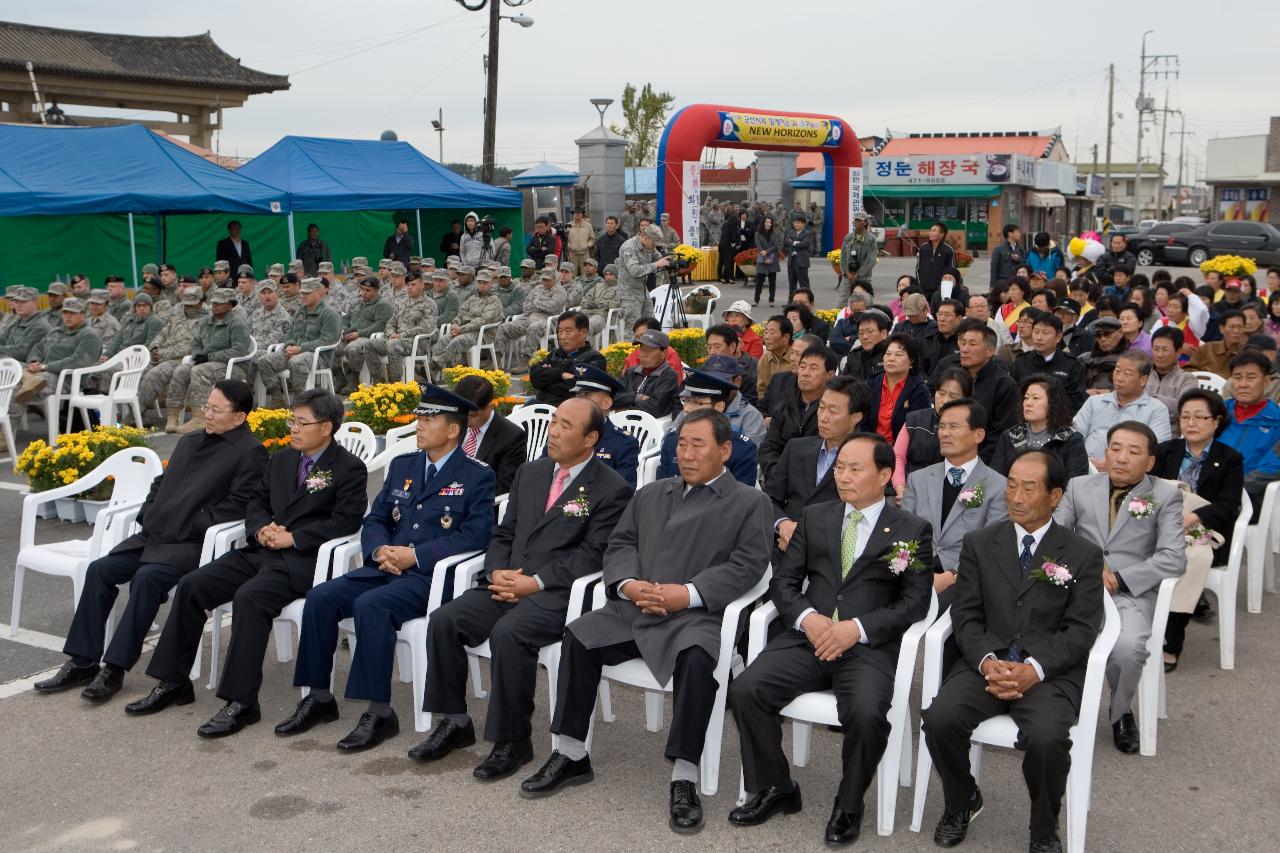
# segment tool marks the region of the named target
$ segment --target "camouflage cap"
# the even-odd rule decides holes
[[[352,259],[351,264],[352,267],[368,267],[369,263],[367,257],[361,256],[357,256]]]
[[[252,265],[246,264],[241,264],[236,271],[238,276],[247,274],[252,277],[256,277]]]
[[[441,280],[439,281],[449,281],[450,277],[447,271],[438,269],[430,276],[433,281]]]
[[[378,266],[379,269],[385,269],[390,267],[392,260],[385,258],[380,260]]]
[[[230,265],[228,261],[224,260],[219,260],[214,263],[213,270],[216,271],[230,271]],[[144,273],[146,272],[146,268],[144,266]]]
[[[56,295],[67,296],[70,292],[69,286],[60,282],[51,282],[47,289],[47,293],[50,295]]]
[[[147,263],[142,268],[142,275],[158,275],[159,271],[159,266],[153,263]],[[225,265],[226,261],[220,261],[217,263]]]
[[[334,274],[334,267],[332,262],[319,262],[317,265],[317,271],[321,273]]]
[[[85,301],[77,297],[67,297],[63,302],[60,310],[64,312],[85,313],[86,309],[86,305]]]
[[[421,264],[422,258],[419,256],[410,256],[409,260],[410,264]]]
[[[576,272],[575,265],[569,262],[564,262],[559,265],[559,272],[568,272],[572,273]]]
[[[663,238],[662,232],[660,227],[651,224],[643,230],[642,234],[656,241],[661,241]]]
[[[268,290],[274,293],[278,291],[278,286],[272,279],[266,279],[261,281],[257,284],[256,291],[258,293]]]
[[[425,267],[434,268],[436,265],[435,259],[432,257],[423,257],[421,260],[421,265]]]
[[[39,298],[39,293],[35,288],[22,285],[15,285],[6,289],[6,297],[11,301],[35,301]]]
[[[558,267],[560,259],[558,255],[550,254],[544,258],[544,267],[551,269]]]
[[[289,262],[287,270],[290,272],[296,272],[304,270],[304,263],[299,259],[294,259]]]
[[[306,293],[319,292],[324,285],[319,278],[311,277],[302,279],[299,292]]]
[[[610,263],[605,265],[603,272],[606,276],[611,273],[616,276],[618,273],[618,269],[617,265],[613,263]]]
[[[587,257],[582,262],[583,266],[589,266],[593,268],[598,268],[598,262],[595,258]]]
[[[446,264],[446,268],[450,270],[457,270],[461,264],[456,260],[450,259]]]
[[[459,275],[470,275],[474,276],[476,272],[475,268],[472,266],[463,264],[457,267],[457,271]]]
[[[492,282],[494,277],[492,271],[487,269],[482,269],[476,276],[476,283],[488,283]]]
[[[509,267],[501,265],[495,271],[496,277],[509,279],[512,278],[512,273]]]
[[[397,261],[393,261],[388,264],[388,270],[391,275],[396,276],[403,276],[407,274],[406,267],[401,263]]]
[[[455,263],[460,264],[461,260],[460,255],[452,254],[448,255],[446,261],[449,263]]]
[[[219,287],[217,288],[212,288],[209,295],[209,300],[210,304],[238,304],[237,291],[230,288]]]
[[[198,286],[192,286],[184,289],[181,295],[181,303],[184,305],[197,305],[202,303],[204,299],[204,291]]]
[[[536,269],[537,265],[533,259],[529,258],[524,258],[520,263],[520,267],[523,269],[527,268],[530,269]]]
[[[278,263],[274,263],[269,266],[267,273],[268,276],[274,275],[281,276],[285,273],[285,265]]]
[[[548,280],[555,281],[557,277],[555,270],[549,268],[545,268],[539,272],[539,278],[542,280]]]
[[[105,289],[91,289],[90,293],[86,301],[89,303],[102,304],[106,304],[110,301],[108,295]]]

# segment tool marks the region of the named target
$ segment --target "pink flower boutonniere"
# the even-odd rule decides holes
[[[1127,505],[1127,509],[1131,517],[1142,519],[1153,516],[1157,508],[1157,503],[1154,499],[1153,492],[1148,491],[1144,493],[1136,495],[1131,495]]]
[[[584,519],[588,518],[590,513],[590,505],[584,487],[579,487],[579,494],[572,499],[565,502],[562,511],[565,516]]]
[[[958,497],[961,504],[967,509],[979,508],[983,503],[985,495],[985,481],[980,481],[973,486],[966,488],[960,492]]]
[[[332,482],[332,471],[328,470],[313,470],[308,476],[305,481],[305,485],[309,494],[313,494],[322,491],[330,486]]]
[[[926,567],[918,557],[919,542],[915,540],[894,542],[884,558],[892,574],[899,575],[906,570],[921,571]]]
[[[1071,572],[1065,565],[1056,563],[1046,559],[1040,567],[1031,572],[1031,577],[1037,580],[1049,583],[1060,587],[1064,587],[1074,582],[1075,578]]]

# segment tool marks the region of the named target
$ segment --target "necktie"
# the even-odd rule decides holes
[[[1030,568],[1032,557],[1031,547],[1035,541],[1032,535],[1028,534],[1023,536],[1022,541],[1023,547],[1019,556],[1019,562],[1021,574],[1025,578]],[[1014,642],[1008,647],[1007,659],[1014,662],[1022,662],[1024,657],[1018,644]]]
[[[852,567],[855,557],[858,539],[858,526],[865,516],[859,511],[853,508],[848,515],[846,524],[842,533],[840,550],[841,568],[841,579],[846,578]],[[838,621],[838,607],[832,616],[833,621]]]
[[[958,488],[963,484],[964,468],[950,467],[948,470],[948,475],[952,486]]]
[[[302,489],[315,464],[315,460],[310,457],[305,456],[300,460],[297,478],[297,487]]]
[[[429,463],[426,472],[426,483],[423,485],[429,484],[435,477],[437,473],[437,467],[433,464]]]
[[[548,497],[544,511],[549,511],[563,492],[571,471],[567,468],[560,468],[557,472],[551,488],[549,492]]]
[[[1108,530],[1112,529],[1117,518],[1119,501],[1127,493],[1123,490],[1113,489],[1110,496]]]
[[[474,458],[478,449],[479,430],[475,428],[469,428],[467,434],[463,447],[464,452],[466,456]]]

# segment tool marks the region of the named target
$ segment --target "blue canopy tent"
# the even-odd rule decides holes
[[[790,180],[790,185],[796,189],[816,189],[825,190],[825,169],[815,169]]]
[[[421,210],[485,210],[520,209],[523,201],[518,191],[498,188],[462,177],[422,154],[409,143],[400,141],[356,140],[287,136],[237,171],[241,175],[287,190],[290,195],[293,210],[311,212],[362,211],[416,211],[418,245],[423,248]],[[292,214],[289,220],[290,245],[296,245]]]
[[[576,185],[580,175],[544,161],[510,178],[513,187],[549,187],[572,186]]]
[[[8,217],[3,226],[5,237],[0,248],[0,270],[7,282],[35,277],[52,252],[69,251],[49,248],[69,236],[81,253],[65,263],[82,263],[81,257],[93,257],[96,236],[111,244],[95,247],[99,253],[119,255],[121,240],[112,238],[104,219],[98,232],[87,226],[87,216],[105,214],[127,217],[132,276],[137,274],[137,239],[134,227],[134,214],[154,215],[158,232],[164,214],[184,212],[281,213],[289,209],[288,197],[280,189],[218,166],[158,136],[140,125],[97,127],[63,127],[0,125],[0,217]],[[74,217],[79,229],[53,239],[65,217]],[[112,262],[123,267],[122,259]]]

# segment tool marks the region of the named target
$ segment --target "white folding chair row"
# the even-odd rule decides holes
[[[377,454],[376,436],[371,428],[365,424],[353,421],[345,421],[333,437],[339,444],[354,455],[368,466]]]
[[[541,456],[546,443],[548,429],[556,407],[541,403],[527,403],[512,412],[508,419],[526,431],[526,460],[531,461]]]
[[[68,405],[66,431],[71,432],[73,412],[78,409],[82,414],[85,424],[90,422],[89,412],[94,409],[99,415],[99,422],[105,426],[116,422],[117,408],[124,406],[131,410],[135,425],[143,429],[139,398],[139,391],[142,374],[150,361],[150,352],[142,345],[134,345],[123,349],[117,354],[101,364],[72,371],[67,399]],[[105,394],[84,392],[82,383],[86,377],[106,372],[116,370],[110,377],[110,383]]]
[[[416,367],[421,366],[427,382],[432,382],[431,363],[431,356],[432,342],[435,336],[431,334],[421,334],[414,336],[410,353],[403,360],[402,371],[405,382],[413,382],[416,378]]]
[[[1156,751],[1158,719],[1165,719],[1165,675],[1163,661],[1163,642],[1174,589],[1179,579],[1171,578],[1161,582],[1153,615],[1152,628],[1147,644],[1147,659],[1143,666],[1136,697],[1138,706],[1137,718],[1140,741],[1140,753],[1144,756],[1154,756]]]
[[[336,341],[332,344],[318,346],[311,354],[311,360],[306,381],[304,385],[304,390],[321,387],[335,394],[336,391],[331,367],[321,367],[323,354],[334,352],[338,345]],[[277,372],[286,403],[290,400],[288,381],[292,372],[288,367]],[[260,380],[255,380],[255,388],[261,406],[265,403],[265,389]],[[269,346],[267,352],[277,352],[284,350],[284,343]]]
[[[1249,524],[1252,513],[1252,503],[1247,493],[1242,493],[1241,511],[1234,525],[1227,562],[1223,567],[1211,568],[1206,579],[1205,590],[1214,593],[1218,604],[1217,613],[1220,647],[1220,669],[1234,670],[1234,663],[1238,586]]]
[[[124,509],[141,506],[154,479],[164,471],[159,458],[149,447],[131,447],[118,451],[89,473],[70,484],[25,496],[19,530],[19,548],[16,560],[10,623],[10,636],[19,628],[25,572],[29,569],[38,573],[70,578],[73,586],[73,610],[80,600],[88,564],[123,540],[122,530],[131,526],[131,518],[126,522],[120,516]],[[36,545],[35,540],[35,523],[39,507],[61,498],[72,498],[104,482],[109,477],[113,478],[113,490],[107,506],[98,515],[88,539],[70,539]]]
[[[728,684],[730,673],[738,674],[745,668],[736,650],[737,630],[741,613],[766,594],[772,574],[771,567],[766,568],[760,580],[746,593],[727,606],[723,612],[718,656],[716,660],[715,677],[718,687],[699,765],[702,794],[709,796],[715,795],[718,789],[720,762]],[[611,722],[612,716],[608,707],[607,682],[615,682],[643,689],[646,694],[646,726],[651,732],[660,729],[665,694],[673,691],[672,679],[660,685],[642,658],[636,658],[616,665],[603,667],[601,688],[599,692],[604,719]],[[592,610],[604,607],[606,595],[604,585],[600,584],[595,588]],[[586,741],[589,749],[595,725],[594,712]]]
[[[1247,579],[1247,608],[1250,613],[1261,613],[1263,592],[1274,592],[1274,559],[1272,555],[1276,547],[1276,540],[1280,533],[1280,526],[1275,517],[1278,508],[1277,499],[1280,494],[1280,479],[1266,486],[1257,524],[1250,524],[1247,529],[1246,540],[1248,574]]]
[[[369,359],[376,359],[382,362],[384,374],[386,370],[387,357],[378,354],[370,350],[366,350],[365,357],[358,379],[359,384],[369,385],[372,384],[372,378],[368,365]],[[369,337],[370,340],[385,338],[385,332],[374,332]]]
[[[1191,371],[1191,375],[1195,377],[1199,388],[1205,390],[1210,390],[1221,395],[1226,383],[1225,378],[1215,373],[1207,371]]]
[[[0,357],[0,435],[6,443],[7,454],[4,458],[15,463],[19,452],[16,445],[9,410],[14,395],[20,383],[24,368],[16,359]]]
[[[486,324],[482,325],[476,335],[476,343],[468,350],[469,362],[470,366],[475,369],[480,369],[483,352],[488,352],[494,369],[501,369],[495,342],[497,335],[497,330],[503,323]]]
[[[1091,798],[1092,768],[1098,715],[1107,661],[1118,638],[1120,630],[1119,616],[1110,596],[1103,593],[1104,623],[1089,653],[1078,721],[1070,730],[1071,748],[1071,764],[1067,782],[1066,800],[1068,853],[1083,853]],[[921,701],[922,712],[930,706],[943,681],[943,645],[954,629],[949,609],[935,623],[926,634]],[[983,745],[1014,749],[1018,736],[1017,726],[1008,714],[990,718],[979,725],[973,733],[970,753],[971,771],[975,781],[979,778]],[[911,831],[920,833],[932,762],[922,729],[918,749]]]
[[[646,412],[638,410],[612,411],[608,416],[611,423],[624,432],[636,438],[639,443],[639,455],[643,457],[660,452],[664,430],[660,421]]]
[[[228,358],[224,379],[234,379],[236,367],[242,364],[251,364],[253,360],[258,354],[258,344],[255,338],[250,335],[251,345],[249,352],[245,355]]]
[[[254,371],[254,385],[255,407],[264,408],[267,403],[267,394],[265,386],[262,381],[260,369]],[[280,380],[283,394],[286,404],[290,399],[287,381],[289,373],[286,369],[277,373]],[[269,354],[283,351],[285,344],[271,344],[266,347],[265,353]]]
[[[395,458],[401,455],[417,451],[416,434],[416,424],[409,424],[388,430],[385,436],[385,445],[384,450],[378,453],[371,459],[366,462],[366,467],[369,474],[380,472],[384,478],[390,462]]]

